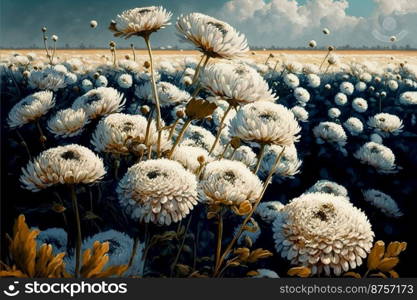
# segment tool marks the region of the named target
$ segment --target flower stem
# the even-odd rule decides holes
[[[177,254],[173,263],[171,266],[170,278],[171,277],[172,277],[174,273],[176,265],[177,265],[182,251],[184,246],[187,234],[188,231],[191,223],[192,217],[192,213],[191,213],[188,220],[182,239],[180,246],[177,252]]]
[[[197,80],[198,80],[200,72],[201,66],[202,63],[204,58],[206,57],[206,60],[207,62],[209,57],[205,55],[202,55],[202,56],[195,70],[195,73],[192,80],[192,84],[190,85],[194,85]]]
[[[43,131],[40,124],[39,120],[36,121],[36,126],[38,130],[40,135],[40,139],[39,139],[43,148],[45,148],[45,144],[47,139],[43,132]]]
[[[256,175],[259,170],[261,163],[263,159],[265,150],[266,144],[262,143],[261,146],[258,156],[257,161],[257,163],[254,170],[254,175],[255,173]]]
[[[132,44],[131,43],[131,47],[133,55],[133,60],[136,61],[136,57],[134,45]]]
[[[72,183],[72,185],[70,185],[72,204],[75,216],[76,228],[77,232],[76,249],[76,253],[75,260],[76,258],[75,273],[75,277],[78,278],[80,277],[80,267],[81,247],[82,240],[81,235],[81,228],[79,212],[77,200],[77,196],[76,194],[75,187]]]
[[[16,129],[16,132],[20,139],[21,139],[21,143],[25,148],[29,158],[30,161],[32,158],[30,151],[27,144],[25,140],[18,129]]]
[[[139,237],[137,236],[135,236],[133,245],[131,255],[129,259],[128,265],[128,269],[132,266],[135,255],[136,257],[138,242],[139,244]]]
[[[147,48],[149,56],[150,63],[151,79],[152,87],[152,91],[155,103],[156,113],[156,125],[158,134],[157,147],[157,157],[160,157],[161,151],[161,137],[162,133],[161,128],[161,112],[160,107],[159,96],[157,90],[155,79],[154,68],[152,52],[150,42],[150,38],[149,36],[145,36],[144,38]]]
[[[220,138],[220,136],[224,126],[224,123],[228,114],[231,110],[233,107],[234,106],[229,104],[229,106],[225,112],[224,113],[220,123],[219,126],[216,136],[215,141],[214,141],[212,146],[209,152],[209,155],[211,155],[217,145],[218,142]]]
[[[175,149],[178,145],[182,139],[185,132],[191,123],[192,119],[187,119],[178,135],[174,144],[169,153],[167,158],[170,159],[171,159],[172,156],[175,150]]]
[[[219,274],[220,269],[226,257],[229,253],[236,242],[239,238],[242,233],[245,226],[250,219],[257,208],[260,202],[263,197],[266,190],[270,182],[272,177],[275,172],[276,168],[280,161],[283,155],[285,150],[285,146],[284,146],[281,152],[276,158],[272,168],[271,169],[265,182],[264,183],[263,188],[260,195],[253,206],[252,209],[243,222],[239,230],[232,240],[228,245],[226,249],[223,253],[218,263],[215,268],[213,275],[213,277],[217,277]]]
[[[221,259],[222,238],[223,234],[223,213],[224,212],[220,211],[218,217],[218,225],[217,232],[218,230],[217,241],[216,256],[215,265],[216,267],[219,263],[220,258]]]
[[[177,118],[173,124],[172,123],[170,131],[169,133],[168,140],[171,140],[175,130],[181,118]]]
[[[329,49],[326,55],[320,65],[319,70],[320,72],[322,68],[322,67],[330,53],[330,51]]]

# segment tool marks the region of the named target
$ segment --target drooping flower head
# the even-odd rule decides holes
[[[28,123],[33,122],[37,120],[47,113],[55,104],[55,99],[53,93],[49,91],[42,91],[30,95],[26,97],[13,106],[9,113],[8,118],[8,125],[12,128],[20,127]]]
[[[89,149],[83,146],[74,144],[63,146],[54,147],[44,151],[24,168],[21,169],[23,173],[20,178],[23,188],[36,192],[57,184],[91,184],[101,179],[106,173],[102,159]]]
[[[148,223],[150,222],[163,225],[168,225],[173,222],[177,222],[187,216],[197,203],[197,181],[195,175],[184,169],[182,165],[178,162],[166,159],[158,159],[144,161],[130,167],[125,175],[118,184],[117,191],[120,203],[126,210],[132,219],[136,219]]]
[[[206,15],[199,13],[193,13],[183,16],[183,15],[178,18],[176,26],[180,36],[185,41],[191,43],[198,48],[202,52],[209,57],[231,59],[242,56],[249,50],[245,36],[237,31],[227,23]]]
[[[309,193],[294,199],[281,210],[273,224],[274,237],[276,250],[280,253],[282,257],[289,259],[293,265],[310,267],[313,274],[319,274],[324,271],[327,276],[333,273],[337,275],[361,265],[371,248],[374,235],[370,224],[365,214],[342,197],[323,193]]]
[[[299,139],[298,134],[301,130],[296,119],[291,111],[282,105],[264,101],[260,101],[246,105],[240,109],[230,123],[230,135],[238,137],[243,140],[266,144],[273,144],[285,146],[290,146]]]

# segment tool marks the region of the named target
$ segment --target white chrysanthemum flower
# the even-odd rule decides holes
[[[145,144],[146,136],[147,120],[145,117],[138,115],[131,115],[120,113],[115,113],[109,115],[100,121],[94,133],[93,133],[91,142],[95,147],[96,151],[126,155],[135,150],[134,145]],[[158,136],[155,123],[156,122],[152,121],[150,127],[148,138],[148,144],[154,146],[156,145]],[[162,151],[170,149],[171,142],[167,140],[167,132],[165,131],[161,140],[161,147]]]
[[[81,83],[81,87],[84,92],[87,92],[91,90],[94,86],[92,82],[88,79],[83,79]]]
[[[361,265],[371,248],[374,236],[371,226],[365,214],[342,197],[323,193],[309,193],[294,199],[281,210],[273,224],[274,237],[276,250],[280,253],[282,258],[287,258],[293,265],[310,267],[312,274],[320,274],[324,271],[327,276],[333,273],[338,276],[347,271]]]
[[[284,206],[285,205],[278,201],[269,201],[267,202],[261,202],[258,206],[255,211],[255,214],[259,216],[264,222],[268,223],[272,223],[275,219]]]
[[[274,144],[286,146],[289,146],[298,141],[299,137],[300,128],[296,119],[291,111],[282,105],[263,101],[262,101],[244,105],[237,113],[230,123],[230,132],[231,136],[236,136],[243,140],[256,142],[266,144]]]
[[[343,126],[348,130],[351,135],[356,136],[362,133],[364,128],[363,124],[361,120],[355,117],[349,117],[343,124]]]
[[[82,109],[75,110],[71,108],[58,111],[55,116],[48,121],[48,130],[52,133],[57,137],[72,137],[80,134],[84,128],[86,124],[88,124],[89,120],[84,110]]]
[[[190,146],[185,146],[180,144],[178,147],[176,147],[171,159],[180,163],[185,168],[191,172],[196,173],[200,169],[201,165],[199,161],[202,157],[204,164],[209,162],[213,159],[209,155],[208,151],[200,147]]]
[[[329,118],[334,119],[336,119],[340,117],[341,113],[341,112],[338,108],[334,107],[328,110],[328,114]]]
[[[170,83],[161,81],[156,84],[159,97],[160,105],[162,107],[166,107],[176,105],[187,102],[191,97],[189,93],[185,91],[180,89],[176,86]],[[152,86],[149,81],[144,84],[135,88],[135,94],[140,100],[144,100],[148,102],[152,102],[153,104],[154,99],[152,95]]]
[[[145,7],[131,9],[124,11],[119,15],[117,17],[115,28],[116,33],[114,35],[119,36],[126,38],[126,39],[136,35],[145,37],[152,33],[157,31],[162,28],[171,24],[169,23],[172,13],[168,12],[161,6],[151,6]]]
[[[377,208],[388,217],[398,218],[402,216],[404,216],[403,215],[394,199],[388,195],[378,190],[373,189],[369,189],[362,192],[365,200]]]
[[[396,172],[395,167],[396,169],[395,160],[395,156],[391,149],[383,145],[373,142],[369,142],[360,147],[354,155],[354,157],[360,160],[362,164],[367,164],[373,167],[380,173],[392,173]]]
[[[245,164],[248,168],[252,168],[256,165],[257,159],[256,155],[250,147],[246,146],[240,146],[240,147],[236,149],[232,158],[230,159],[234,160],[239,161]]]
[[[301,63],[295,61],[291,61],[286,63],[285,63],[284,67],[287,72],[290,73],[295,73],[297,74],[301,72],[303,68]]]
[[[308,189],[304,194],[309,193],[317,193],[315,192],[330,194],[337,196],[346,197],[344,198],[348,199],[348,193],[347,189],[343,186],[332,181],[326,180],[318,180],[315,184]]]
[[[395,80],[389,80],[388,82],[388,86],[391,91],[395,91],[397,90],[399,86],[397,81]]]
[[[344,94],[339,92],[339,93],[336,94],[334,100],[336,104],[341,106],[345,105],[348,101],[347,96]]]
[[[275,169],[274,175],[274,179],[278,177],[285,178],[287,177],[291,178],[298,173],[302,163],[298,158],[297,150],[294,144],[286,147],[278,164]],[[277,145],[270,145],[265,149],[265,153],[263,159],[261,163],[259,174],[263,178],[267,177],[269,173],[274,166],[274,163],[277,157],[282,151],[282,147]]]
[[[409,91],[410,92],[405,92],[401,94],[399,99],[401,104],[406,105],[417,105],[417,92],[413,92]]]
[[[13,64],[25,66],[29,65],[30,63],[30,59],[26,56],[21,55],[17,55],[12,57],[11,56],[10,63]]]
[[[41,154],[32,161],[30,161],[26,167],[22,169],[23,173],[20,178],[23,188],[36,192],[57,184],[91,184],[101,179],[106,173],[102,159],[89,149],[83,146],[73,144],[64,146],[60,146],[43,151]]]
[[[249,238],[253,244],[254,243],[255,243],[261,234],[261,229],[257,222],[253,219],[251,219],[247,224],[248,227],[251,227],[251,230],[243,230],[237,241],[238,246],[239,245],[244,245],[245,241],[245,239]],[[239,231],[241,226],[240,224],[235,227],[234,232],[233,234],[236,235]]]
[[[57,91],[59,89],[65,88],[66,84],[65,79],[66,79],[65,74],[61,73],[57,71],[52,68],[48,68],[41,71],[31,71],[28,83],[30,87],[34,89],[47,90]]]
[[[364,74],[363,72],[360,76],[360,79],[366,83],[368,83],[372,81],[372,75],[370,73],[366,72]]]
[[[101,75],[96,79],[95,84],[98,87],[106,87],[108,85],[108,81],[106,77],[102,75]]]
[[[242,162],[226,160],[214,161],[206,165],[199,184],[201,191],[202,199],[210,204],[215,204],[219,202],[228,205],[238,205],[246,200],[253,203],[259,198],[262,190],[262,183],[257,176],[252,173]]]
[[[314,134],[316,138],[318,143],[321,144],[325,142],[332,143],[334,143],[340,146],[340,147],[344,147],[346,145],[347,137],[345,132],[342,126],[336,123],[332,122],[321,122],[320,124],[316,126],[313,130],[313,134]]]
[[[197,187],[197,181],[195,175],[184,169],[182,165],[175,161],[164,159],[158,159],[156,160],[149,160],[138,163],[129,168],[127,172],[118,184],[117,191],[120,204],[124,207],[132,219],[137,219],[147,223],[151,222],[163,225],[169,225],[173,222],[177,222],[186,217],[197,203],[198,198]]]
[[[379,134],[375,133],[373,133],[372,135],[371,133],[370,139],[371,141],[376,143],[381,144],[383,143],[383,139],[382,138]]]
[[[77,75],[73,73],[69,72],[65,75],[65,83],[68,85],[72,85],[76,83],[77,83],[78,79]]]
[[[368,119],[367,124],[377,132],[386,137],[390,134],[397,135],[402,132],[403,124],[401,120],[398,116],[392,114],[386,113],[380,113],[373,116]]]
[[[201,50],[201,52],[210,57],[214,57],[230,59],[243,56],[249,50],[245,36],[237,31],[227,23],[206,15],[199,13],[193,13],[183,16],[182,14],[177,21],[176,27],[184,41],[191,43]]]
[[[320,72],[319,67],[313,64],[305,64],[302,69],[303,74],[307,74],[307,80],[312,79],[312,81],[315,83],[312,85],[316,85],[317,81],[320,82],[320,78],[317,74]],[[310,75],[315,75],[313,76],[308,76]]]
[[[36,121],[44,115],[47,114],[50,109],[54,107],[55,103],[55,99],[53,93],[49,91],[42,91],[30,95],[26,97],[13,106],[9,113],[8,118],[8,125],[12,128],[20,127],[28,123]]]
[[[133,83],[133,80],[131,75],[126,73],[124,74],[122,74],[118,77],[117,82],[119,86],[120,87],[126,89],[131,87]]]
[[[272,270],[266,269],[256,269],[257,275],[256,275],[251,278],[280,278],[276,272]]]
[[[299,86],[300,83],[298,78],[295,74],[289,73],[284,76],[284,82],[288,87],[293,89]]]
[[[360,92],[364,92],[366,90],[367,86],[365,82],[359,81],[360,82],[356,83],[355,88],[356,91]]]
[[[118,60],[118,64],[119,68],[121,68],[127,71],[132,72],[137,71],[139,68],[139,64],[136,62],[132,60],[124,59],[120,59],[122,60]]]
[[[344,81],[346,82],[342,82],[339,87],[340,91],[341,92],[347,95],[352,95],[354,91],[354,87],[352,83],[348,82]]]
[[[304,107],[300,106],[294,106],[291,110],[294,115],[299,122],[307,122],[309,117],[309,113],[308,112]]]
[[[119,93],[116,89],[109,87],[100,87],[89,91],[85,94],[77,98],[73,103],[72,108],[76,110],[82,108],[86,111],[87,115],[92,119],[102,116],[121,111],[124,107],[125,101],[123,94]]]
[[[366,112],[368,108],[368,104],[366,100],[358,97],[359,98],[355,98],[352,102],[352,107],[356,112],[361,113]]]
[[[298,102],[300,106],[305,106],[310,99],[310,93],[305,89],[301,87],[298,87],[294,89],[294,96]]]
[[[315,74],[308,74],[307,77],[308,86],[312,88],[318,88],[320,86],[321,82],[321,80],[319,76]]]
[[[202,127],[194,125],[190,125],[187,129],[184,135],[181,145],[188,146],[194,146],[201,147],[209,152],[215,140],[214,135],[208,130]],[[222,147],[218,144],[214,150],[214,154],[218,154],[222,152]]]
[[[201,84],[215,99],[228,101],[230,104],[237,105],[237,104],[242,105],[257,101],[275,101],[277,98],[270,89],[267,83],[263,78],[256,70],[245,64],[227,63],[216,63],[206,68],[201,77]]]
[[[334,54],[332,56],[331,54],[327,60],[329,64],[330,65],[334,65],[338,64],[340,60],[339,58],[340,57]]]
[[[64,74],[64,75],[68,73],[68,72],[67,68],[63,65],[61,64],[57,64],[59,65],[54,65],[53,68],[53,70],[57,71],[56,72]]]

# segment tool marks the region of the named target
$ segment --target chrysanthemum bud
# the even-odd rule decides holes
[[[317,42],[313,40],[312,40],[308,43],[309,47],[314,48],[317,46]]]
[[[197,157],[197,160],[199,163],[201,165],[205,163],[205,157],[202,155],[201,155]]]
[[[115,46],[116,48],[116,43],[114,41],[110,41],[109,44],[109,46],[114,48]]]
[[[240,138],[236,137],[233,137],[231,141],[230,142],[230,143],[234,150],[235,149],[236,149],[240,147],[241,143],[241,142]]]
[[[42,27],[42,32],[44,32],[44,34],[47,30],[47,28],[46,27]]]
[[[99,79],[97,78],[101,75],[97,72],[93,74],[93,78],[95,79]]]
[[[52,35],[51,39],[55,42],[58,40],[58,36],[56,35]]]
[[[144,106],[141,106],[140,110],[143,115],[147,115],[150,111],[150,107],[146,105],[142,105]]]
[[[335,49],[335,47],[333,46],[328,46],[328,51],[334,51]]]
[[[143,65],[146,69],[150,68],[150,66],[151,66],[149,61],[145,61]]]
[[[30,76],[30,72],[26,70],[27,71],[25,71],[21,74],[26,78],[28,78]]]
[[[179,118],[184,118],[185,116],[185,111],[181,109],[182,110],[179,110],[176,112],[176,116]]]
[[[125,59],[128,60],[130,60],[130,56],[129,55],[125,55]]]
[[[92,28],[96,28],[98,24],[96,20],[91,20],[90,23],[90,27]]]

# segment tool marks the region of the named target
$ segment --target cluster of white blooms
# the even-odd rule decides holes
[[[400,98],[400,103],[406,105],[417,105],[417,92],[405,92],[401,94],[399,100]]]
[[[378,190],[372,189],[367,190],[363,191],[363,195],[365,200],[377,208],[383,213],[389,217],[392,217],[397,218],[403,216],[403,215],[394,199],[393,199],[388,195]]]
[[[378,172],[383,173],[392,173],[396,172],[395,156],[391,149],[383,145],[373,142],[368,142],[358,149],[354,154],[355,158],[359,159],[362,163],[367,164],[375,168]]]
[[[367,122],[368,126],[372,128],[378,133],[384,136],[388,136],[390,134],[397,135],[402,132],[403,125],[401,120],[398,116],[386,113],[379,113],[369,118]]]
[[[273,224],[274,237],[276,250],[293,264],[297,266],[307,266],[311,268],[312,274],[319,274],[323,272],[327,275],[333,273],[337,275],[360,266],[371,249],[374,235],[370,224],[365,214],[342,197],[326,193],[309,193],[294,199],[279,212]]]

